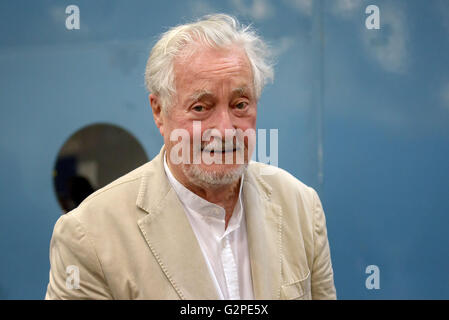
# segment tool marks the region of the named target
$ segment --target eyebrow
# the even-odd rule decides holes
[[[207,90],[203,89],[201,90],[196,91],[189,97],[189,101],[198,101],[204,98],[205,97],[213,97],[213,93]]]
[[[205,89],[195,91],[189,98],[189,101],[199,101],[203,99],[204,98],[214,98],[214,97],[213,93]],[[232,97],[238,96],[239,97],[244,96],[249,90],[248,86],[244,85],[246,86],[239,87],[232,89],[231,94]]]
[[[244,86],[236,88],[231,91],[231,96],[243,96],[248,92],[248,88],[247,86]]]

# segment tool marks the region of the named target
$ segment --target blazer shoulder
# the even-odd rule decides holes
[[[84,205],[89,202],[93,201],[93,199],[97,198],[103,194],[111,191],[122,185],[126,185],[140,179],[147,173],[149,168],[150,162],[148,162],[111,182],[105,186],[97,190],[86,198],[80,205],[80,206]]]
[[[130,212],[130,207],[134,208],[135,206],[141,184],[141,180],[148,173],[150,161],[128,173],[120,177],[96,191],[83,200],[79,206],[65,215],[69,216],[74,215],[81,221],[88,223],[106,216],[111,219],[113,215],[118,215],[123,216],[123,212]]]
[[[274,197],[282,196],[282,198],[295,197],[299,197],[308,202],[310,201],[314,201],[316,192],[313,188],[307,185],[287,171],[281,168],[266,164],[252,161],[248,168],[252,176],[266,189],[268,193]]]

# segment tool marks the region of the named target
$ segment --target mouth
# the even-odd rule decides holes
[[[202,147],[201,150],[201,152],[210,152],[211,154],[218,153],[226,153],[235,152],[240,150],[239,148],[227,149],[218,150],[216,149],[209,149]]]

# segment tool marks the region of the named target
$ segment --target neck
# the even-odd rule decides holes
[[[188,188],[194,193],[212,203],[225,207],[230,202],[234,204],[237,199],[238,199],[241,179],[239,179],[233,183],[229,185],[218,186],[214,186],[210,188],[201,187],[193,185]]]
[[[174,177],[185,187],[200,197],[225,209],[226,214],[225,219],[225,226],[226,228],[231,217],[239,197],[241,178],[238,179],[231,184],[221,185],[199,185],[191,183],[182,171],[181,167],[172,165],[168,160],[167,164]]]
[[[218,187],[210,188],[201,187],[194,185],[185,185],[185,187],[204,199],[208,201],[224,208],[225,210],[225,229],[227,228],[229,221],[232,216],[234,209],[239,197],[241,178],[234,183],[230,185],[226,185]]]
[[[230,201],[232,202],[234,198],[237,199],[239,194],[241,178],[238,179],[230,184],[218,185],[211,185],[204,183],[201,184],[193,183],[188,179],[179,167],[172,165],[168,160],[168,166],[174,177],[185,187],[197,195],[210,202],[219,205],[223,206]]]

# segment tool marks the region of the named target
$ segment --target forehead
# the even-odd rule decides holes
[[[215,85],[221,85],[225,83],[239,87],[250,86],[253,80],[250,63],[244,50],[236,46],[228,48],[212,48],[202,45],[198,45],[185,55],[175,59],[174,63],[175,81],[177,89],[187,89],[198,90],[198,86],[210,89]]]

